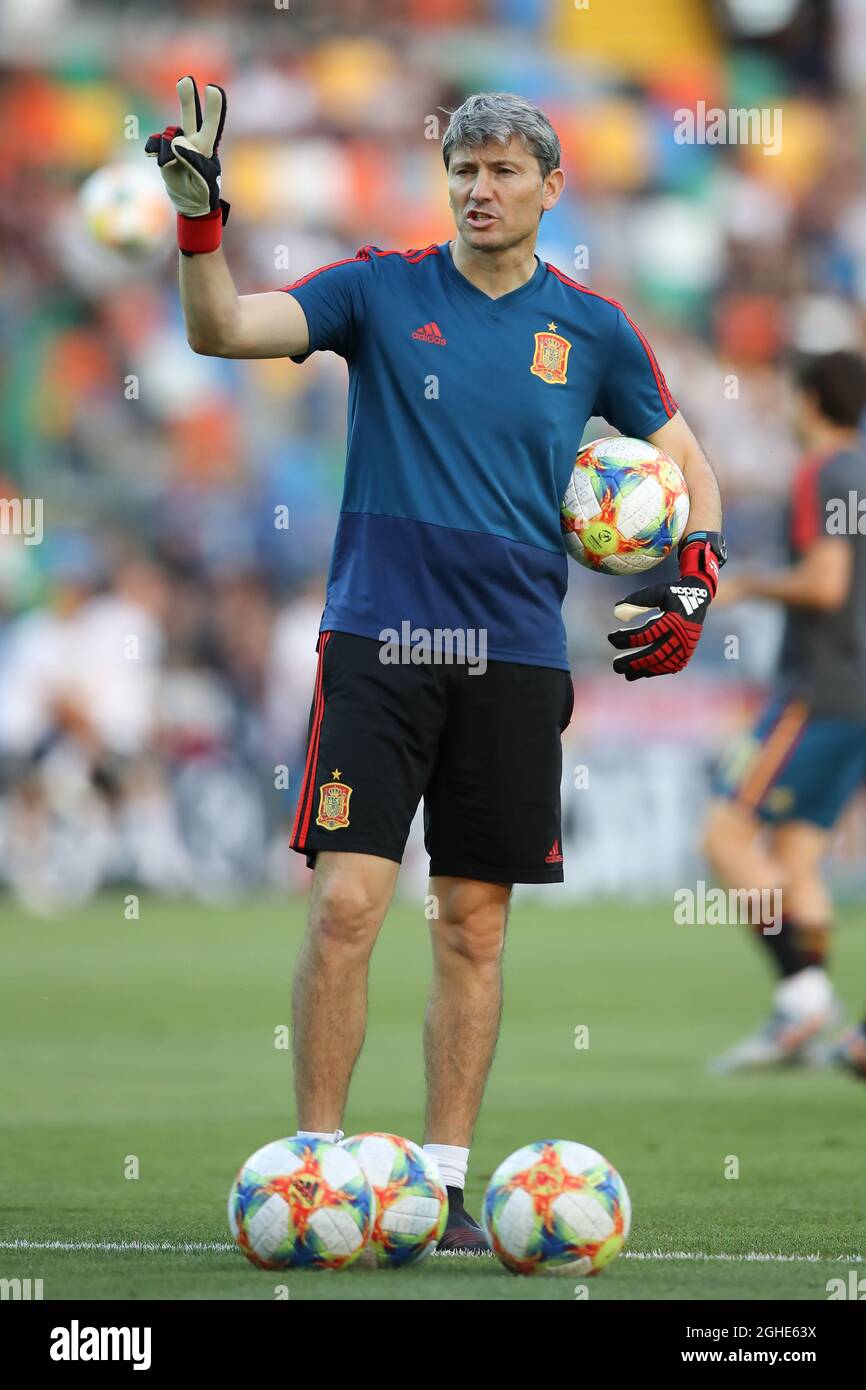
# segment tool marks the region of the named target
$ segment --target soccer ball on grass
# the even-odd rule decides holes
[[[389,1133],[371,1132],[349,1137],[341,1145],[354,1156],[370,1183],[375,1197],[375,1211],[373,1227],[361,1262],[382,1267],[397,1267],[416,1261],[432,1251],[444,1231],[448,1209],[447,1194],[433,1160],[418,1145],[407,1139]]]
[[[371,1232],[376,1203],[369,1183],[354,1156],[343,1147],[325,1140],[293,1137],[274,1141],[258,1150],[243,1164],[232,1186],[228,1204],[229,1225],[235,1241],[251,1263],[263,1269],[314,1268],[341,1269],[359,1258]]]
[[[560,1140],[541,1140],[519,1149],[497,1167],[486,1190],[482,1219],[495,1253],[510,1271],[521,1274],[547,1273],[584,1276],[599,1273],[620,1253],[630,1232],[631,1204],[623,1179],[601,1154],[584,1144]]]

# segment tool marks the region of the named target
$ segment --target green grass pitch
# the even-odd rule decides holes
[[[229,1243],[224,1204],[239,1162],[265,1141],[294,1131],[289,1053],[274,1043],[289,1020],[290,974],[304,919],[303,901],[259,902],[223,909],[142,900],[140,920],[127,921],[120,893],[54,922],[32,920],[4,901],[0,931],[3,1150],[0,1278],[42,1278],[44,1298],[203,1299],[296,1299],[575,1299],[577,1280],[511,1277],[495,1260],[441,1256],[404,1271],[279,1274],[255,1271]],[[866,1088],[840,1074],[814,1071],[718,1079],[705,1074],[705,1061],[759,1021],[766,1009],[770,973],[741,927],[674,925],[670,907],[558,906],[551,888],[548,906],[517,901],[509,926],[504,1027],[473,1150],[468,1198],[477,1213],[489,1173],[511,1150],[537,1137],[573,1137],[600,1149],[623,1173],[633,1198],[634,1226],[628,1252],[600,1277],[586,1281],[589,1299],[827,1299],[826,1284],[866,1254],[866,1222],[862,1194]],[[351,1095],[345,1130],[387,1129],[420,1139],[423,1106],[420,1031],[430,956],[422,911],[404,904],[393,909],[374,955],[368,1036]],[[841,914],[834,965],[844,1003],[858,1017],[866,994],[866,926],[854,908]],[[588,1027],[589,1048],[575,1048],[575,1028]],[[724,1176],[732,1155],[739,1163],[739,1178]],[[131,1155],[138,1161],[138,1178],[124,1176]]]

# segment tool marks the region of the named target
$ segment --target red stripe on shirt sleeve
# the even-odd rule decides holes
[[[669,419],[678,412],[678,406],[669,389],[662,371],[647,339],[620,303],[571,279],[549,262],[546,262],[547,268],[563,283],[581,292],[603,300],[621,312],[638,337],[648,357],[663,407]]]
[[[819,477],[821,468],[825,460],[823,456],[811,454],[802,461],[795,474],[792,489],[791,543],[797,553],[805,550],[817,539],[820,529]]]

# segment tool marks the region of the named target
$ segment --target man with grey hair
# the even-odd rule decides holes
[[[449,1191],[449,1218],[439,1249],[478,1252],[489,1246],[462,1201],[470,1144],[498,1034],[502,994],[501,963],[512,884],[561,882],[561,734],[571,718],[573,695],[561,608],[568,580],[559,509],[587,420],[600,414],[626,434],[647,438],[671,454],[685,471],[692,501],[679,583],[656,585],[630,596],[632,612],[660,611],[639,627],[610,634],[621,655],[614,667],[630,680],[680,670],[692,655],[723,559],[718,491],[711,469],[677,408],[650,346],[621,306],[584,287],[534,254],[541,217],[558,203],[563,187],[559,140],[544,112],[519,96],[494,92],[470,96],[452,116],[442,144],[456,235],[449,241],[402,253],[368,246],[273,293],[238,296],[219,243],[228,206],[220,200],[218,146],[225,114],[225,94],[210,86],[203,118],[192,78],[178,83],[184,128],[171,127],[149,140],[179,214],[180,286],[189,342],[196,352],[234,358],[286,356],[299,363],[318,350],[336,351],[349,365],[349,419],[345,487],[320,633],[308,752],[291,843],[315,869],[309,923],[294,978],[294,1049],[298,1134],[336,1141],[365,1028],[367,971],[372,948],[394,891],[410,823],[422,797],[431,880],[433,976],[424,1029],[427,1099],[425,1143]],[[485,635],[485,671],[452,662],[435,644],[440,632]],[[382,661],[383,634],[408,630],[413,643],[405,661]]]

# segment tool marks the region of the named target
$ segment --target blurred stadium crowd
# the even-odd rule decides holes
[[[567,193],[542,225],[539,253],[582,282],[623,301],[650,337],[673,391],[721,477],[731,553],[771,561],[784,550],[786,492],[797,449],[787,420],[789,354],[863,344],[866,276],[866,4],[859,0],[458,0],[118,3],[8,0],[0,13],[0,188],[1,496],[44,499],[44,537],[39,545],[0,533],[0,874],[36,909],[86,897],[107,880],[220,898],[259,883],[299,881],[305,870],[284,847],[302,756],[325,574],[339,500],[345,437],[345,364],[326,353],[300,369],[284,361],[235,363],[195,357],[184,341],[171,248],[153,262],[135,264],[89,242],[76,219],[76,189],[91,170],[118,159],[143,160],[143,140],[176,116],[175,80],[187,71],[228,89],[223,187],[233,206],[225,246],[240,292],[279,287],[365,243],[401,248],[445,240],[451,232],[439,142],[448,114],[470,90],[515,90],[545,106],[562,138]],[[634,882],[644,890],[682,873],[682,861],[659,862],[658,821],[674,814],[673,782],[692,776],[699,817],[703,771],[771,672],[779,615],[758,609],[743,613],[736,659],[725,659],[726,614],[714,619],[689,676],[636,692],[610,676],[606,631],[621,584],[573,570],[566,612],[578,696],[567,760],[605,767],[594,797],[568,802],[574,882],[604,890],[628,889],[607,848],[632,835]],[[781,147],[677,142],[675,112],[698,106],[782,111]]]

